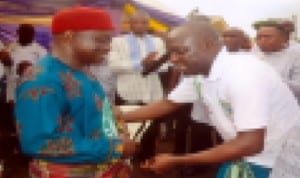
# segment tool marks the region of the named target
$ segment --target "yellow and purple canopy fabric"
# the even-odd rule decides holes
[[[120,33],[122,30],[122,15],[129,15],[137,10],[142,10],[147,12],[151,15],[150,26],[151,30],[158,31],[167,31],[170,27],[180,25],[184,20],[183,18],[173,13],[168,12],[161,8],[150,6],[149,1],[143,0],[41,0],[0,0],[0,39],[5,42],[13,41],[15,38],[15,32],[18,24],[25,23],[33,24],[36,28],[37,35],[36,38],[41,44],[48,48],[51,37],[49,31],[49,26],[50,26],[53,13],[62,8],[72,6],[79,4],[89,6],[94,6],[103,8],[109,11],[114,23],[116,33]],[[150,0],[154,2],[158,0]]]

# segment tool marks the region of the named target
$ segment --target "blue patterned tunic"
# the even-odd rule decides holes
[[[98,82],[92,77],[81,71],[75,70],[49,55],[44,58],[35,66],[26,72],[16,92],[16,102],[15,113],[17,120],[17,126],[23,152],[34,158],[56,163],[107,163],[120,158],[122,146],[121,141],[117,137],[116,128],[112,125],[114,122],[111,113],[105,113],[108,103],[102,88]]]

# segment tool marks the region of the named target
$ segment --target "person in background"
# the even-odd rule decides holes
[[[158,100],[163,98],[163,90],[159,76],[158,70],[162,64],[159,61],[157,64],[158,59],[163,59],[162,62],[163,63],[166,58],[161,58],[165,53],[165,44],[161,38],[148,34],[150,15],[143,11],[137,11],[130,15],[128,20],[130,28],[130,33],[115,37],[112,41],[111,50],[108,57],[108,63],[117,78],[117,90],[116,105],[141,105]],[[149,124],[143,123],[135,137],[141,138],[140,150],[136,157],[136,160],[142,161],[154,155],[155,151],[155,141],[158,134],[157,129],[160,124],[158,123],[151,123],[149,127],[145,126]]]
[[[282,148],[280,153],[274,165],[270,178],[296,178],[300,177],[300,154],[299,152],[300,148],[299,135],[300,127],[299,122],[294,128],[289,131],[288,136],[285,143]],[[296,42],[291,39],[290,38],[290,34],[294,29],[295,28],[293,23],[292,22],[287,20],[284,20],[280,22],[281,26],[286,30],[283,31],[286,31],[285,36],[286,42],[288,43],[288,47],[291,52],[289,53],[299,53],[299,43]],[[298,98],[298,103],[299,101],[299,95],[298,91],[295,86],[294,88],[293,86],[293,91],[296,95]],[[299,60],[299,58],[295,58],[294,60]],[[287,60],[283,58],[282,60]],[[296,69],[291,69],[294,70]]]
[[[16,85],[16,81],[18,77],[17,74],[16,70],[21,61],[28,61],[34,64],[40,59],[46,55],[47,54],[47,50],[35,41],[35,30],[32,24],[20,24],[16,32],[17,34],[17,40],[14,42],[8,45],[7,52],[8,52],[13,63],[12,67],[10,69],[10,73],[8,78],[7,99],[8,101],[13,103],[14,101],[14,96]]]
[[[120,101],[116,101],[118,105],[121,104],[133,104],[148,103],[162,98],[163,94],[162,87],[157,73],[153,72],[146,75],[142,75],[144,64],[150,61],[156,60],[165,53],[165,47],[164,42],[160,38],[147,34],[150,16],[145,12],[141,11],[137,11],[130,16],[129,19],[131,33],[115,37],[112,41],[111,50],[108,57],[108,63],[112,70],[117,75],[117,94]]]
[[[286,21],[281,19],[277,20],[273,20],[259,21],[254,24],[255,29],[257,30],[256,41],[257,45],[260,49],[255,53],[259,58],[269,64],[279,73],[282,78],[289,86],[298,99],[299,101],[300,95],[300,52],[296,46],[297,45],[291,45],[290,38],[291,32],[292,34],[293,29],[290,25],[290,23],[287,25]]]
[[[17,30],[17,38],[16,42],[12,43],[8,46],[8,50],[14,63],[15,70],[17,66],[21,61],[29,61],[33,64],[37,63],[36,62],[47,54],[47,50],[42,46],[35,41],[35,30],[32,24],[20,24]]]
[[[176,40],[177,47],[173,49],[171,55],[172,62],[186,73],[191,75],[200,74],[205,76],[204,81],[199,77],[187,78],[181,82],[171,94],[169,94],[168,99],[161,100],[142,107],[135,111],[128,112],[122,114],[121,118],[128,122],[158,118],[177,109],[186,103],[194,102],[202,98],[210,114],[210,118],[211,122],[216,128],[224,140],[223,143],[208,149],[195,153],[182,155],[164,154],[158,155],[149,161],[148,168],[158,173],[162,173],[177,166],[190,165],[199,165],[213,163],[224,163],[220,169],[218,174],[218,178],[223,178],[230,174],[247,175],[253,176],[257,178],[268,178],[281,147],[285,141],[288,131],[298,123],[300,118],[300,109],[295,97],[273,68],[268,65],[254,56],[244,53],[240,55],[231,55],[231,59],[224,63],[219,63],[221,57],[219,54],[222,44],[217,33],[213,29],[210,24],[202,22],[188,22],[170,33],[170,36]]]
[[[251,50],[251,44],[249,47],[249,42],[250,42],[246,34],[240,29],[235,27],[230,27],[232,28],[229,28],[222,33],[223,42],[225,47],[228,52],[248,51],[250,47]]]
[[[6,116],[7,116],[6,112],[7,108],[6,97],[6,77],[5,70],[7,63],[7,55],[4,50],[6,48],[5,47],[1,40],[0,43],[0,115],[1,113],[0,122],[0,145],[2,145],[0,148],[0,166],[1,168],[0,175],[4,176],[4,170],[5,170],[4,166],[6,166],[5,161],[6,163],[5,159],[6,151],[7,151],[3,145],[7,145],[6,140],[8,139],[6,138],[9,134],[7,132]]]
[[[243,38],[241,47],[242,51],[246,51],[251,52],[253,44],[252,46],[252,42],[250,36],[244,33],[244,37]]]
[[[16,154],[16,148],[18,148],[18,142],[16,137],[15,120],[13,116],[13,108],[14,104],[8,99],[9,87],[11,76],[11,69],[13,65],[13,62],[6,47],[2,43],[0,51],[0,57],[2,74],[0,80],[0,142],[1,146],[0,151],[0,161],[2,158],[3,168],[3,177],[11,177],[12,173],[16,171],[19,168],[15,165],[18,164],[18,158],[23,158],[23,156],[19,154]]]
[[[13,66],[14,70],[14,73],[16,73],[16,69],[19,63],[23,61],[28,61],[34,64],[40,59],[46,55],[47,54],[47,50],[42,46],[35,41],[35,30],[32,24],[20,24],[17,30],[17,38],[16,42],[9,44],[8,48],[8,52],[9,52],[14,64]]]
[[[122,159],[134,154],[137,144],[127,138],[120,137],[116,125],[110,104],[99,82],[85,70],[88,66],[99,63],[104,60],[109,51],[113,29],[111,18],[106,11],[93,7],[76,6],[60,10],[54,14],[51,27],[53,38],[51,55],[46,56],[35,65],[25,71],[22,80],[19,84],[16,93],[15,115],[17,120],[17,129],[23,153],[33,158],[29,168],[30,176],[36,178],[42,178],[46,176],[50,178],[69,178],[82,177],[87,178],[118,177],[130,177],[129,169],[124,163]]]
[[[299,154],[300,148],[299,136],[300,132],[300,127],[299,122],[295,127],[290,130],[286,139],[285,143],[282,147],[279,155],[278,158],[277,158],[270,176],[270,178],[298,178],[300,175],[300,152]]]

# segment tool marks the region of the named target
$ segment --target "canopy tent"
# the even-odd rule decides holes
[[[15,32],[18,24],[27,23],[35,25],[37,33],[37,41],[48,48],[49,46],[50,36],[49,27],[51,23],[52,14],[61,8],[73,6],[77,4],[101,7],[109,11],[111,15],[115,28],[116,33],[120,33],[121,31],[126,30],[126,21],[123,17],[132,13],[137,10],[142,10],[147,12],[151,15],[150,25],[150,29],[157,31],[167,31],[169,27],[178,25],[184,21],[184,19],[178,16],[173,12],[164,7],[156,0],[58,0],[0,0],[0,38],[5,42],[11,41],[15,39]]]

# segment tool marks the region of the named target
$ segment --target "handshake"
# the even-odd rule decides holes
[[[153,171],[158,174],[161,174],[174,167],[175,165],[176,167],[176,156],[174,156],[170,154],[160,154],[140,164],[140,168],[145,169],[147,169]],[[123,158],[128,158],[133,156],[138,151],[139,145],[137,142],[127,139],[123,139]]]
[[[176,160],[177,162],[178,157],[170,154],[160,154],[140,164],[141,169],[145,169],[153,171],[158,174],[161,174],[177,165]],[[128,134],[125,135],[120,137],[123,141],[123,158],[128,158],[132,157],[138,152],[144,150],[139,150],[140,147],[138,142],[134,141],[130,139]],[[134,119],[130,119],[130,117],[125,117],[131,115],[125,114],[123,113],[120,108],[114,107],[113,110],[114,115],[118,122],[124,123],[129,122],[138,122],[140,121]],[[129,108],[128,110],[124,111],[126,112],[127,111],[128,113]],[[138,108],[134,108],[133,110],[136,109]],[[132,110],[132,109],[131,107],[130,110]]]

